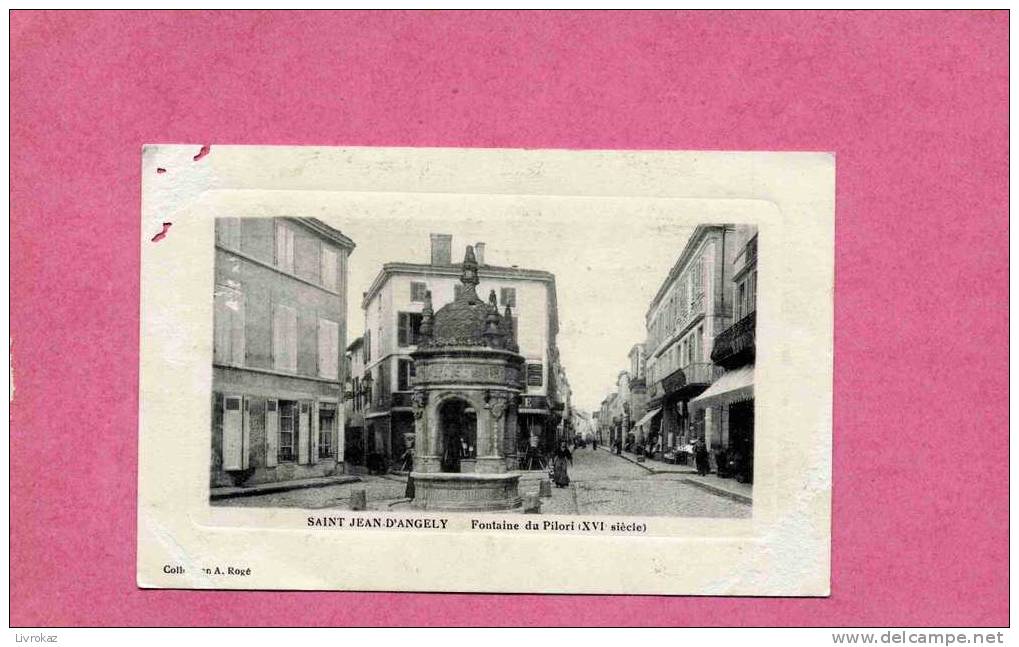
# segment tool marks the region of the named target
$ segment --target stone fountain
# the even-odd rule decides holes
[[[489,511],[512,509],[522,504],[518,489],[519,473],[512,473],[517,423],[517,408],[523,386],[524,358],[519,354],[510,306],[500,313],[493,290],[485,302],[477,296],[478,268],[472,247],[468,246],[462,266],[462,289],[454,301],[433,312],[430,291],[426,295],[418,347],[412,355],[416,373],[412,400],[415,418],[414,507],[422,510]]]

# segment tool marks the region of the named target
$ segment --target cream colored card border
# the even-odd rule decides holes
[[[142,587],[695,594],[722,595],[828,595],[830,564],[831,425],[834,156],[816,153],[541,151],[482,149],[412,149],[213,146],[208,155],[194,161],[199,146],[146,146],[143,161],[139,462],[138,581]],[[391,209],[402,202],[429,205],[477,205],[479,217],[508,203],[552,211],[583,226],[595,226],[604,218],[666,213],[684,222],[755,222],[760,228],[755,424],[755,480],[752,518],[731,520],[649,517],[560,517],[647,523],[644,535],[513,533],[468,530],[469,518],[523,520],[522,514],[365,513],[361,516],[448,518],[447,530],[341,530],[306,527],[309,512],[208,506],[213,260],[213,219],[219,215],[319,217],[341,228],[344,210]],[[204,575],[210,566],[251,567],[252,574],[240,579]],[[150,241],[163,222],[173,222],[168,235],[156,244]],[[183,565],[185,575],[164,573],[166,565]]]

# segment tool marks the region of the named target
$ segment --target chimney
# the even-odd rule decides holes
[[[485,265],[485,242],[479,242],[474,245],[474,249],[477,262],[479,266]]]
[[[442,234],[430,233],[431,243],[431,265],[451,265],[451,246],[452,236],[448,234]]]

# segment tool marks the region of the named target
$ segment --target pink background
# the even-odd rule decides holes
[[[11,19],[11,312],[15,390],[11,431],[11,622],[15,625],[149,625],[380,624],[1003,625],[1008,623],[1007,222],[1008,212],[1008,13],[381,13],[14,13]],[[829,599],[765,599],[153,591],[135,587],[140,148],[146,142],[227,144],[779,150],[817,150],[837,152],[833,549],[832,594]]]

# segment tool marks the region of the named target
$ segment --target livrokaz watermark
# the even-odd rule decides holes
[[[1004,632],[955,632],[951,631],[929,632],[898,630],[890,630],[881,633],[873,632],[844,632],[832,634],[833,642],[837,644],[899,644],[903,645],[922,644],[951,645],[960,644],[1004,644]]]

